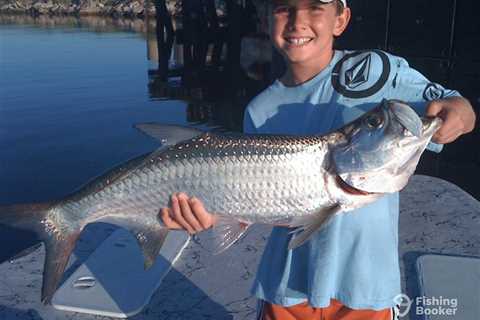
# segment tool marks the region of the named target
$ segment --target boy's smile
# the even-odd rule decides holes
[[[333,51],[333,42],[334,38],[342,33],[348,23],[349,13],[348,9],[344,10],[343,13],[338,12],[336,0],[329,3],[325,3],[317,0],[278,0],[274,1],[272,14],[273,22],[271,33],[272,42],[286,60],[288,68],[307,68],[315,74],[325,67],[330,61]]]
[[[313,40],[313,37],[288,37],[284,39],[288,42],[289,45],[296,46],[303,46],[309,43],[309,42]]]

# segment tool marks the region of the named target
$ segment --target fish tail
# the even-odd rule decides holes
[[[54,222],[49,218],[55,207],[53,203],[37,203],[35,204],[21,204],[4,206],[0,206],[0,225],[4,225],[11,227],[34,232],[44,244],[46,253],[44,265],[42,289],[42,302],[46,304],[50,303],[61,279],[71,253],[75,247],[75,243],[81,231],[62,226]]]
[[[3,206],[0,206],[0,224],[25,230],[34,231],[38,232],[37,228],[40,221],[45,218],[47,212],[50,205],[40,203],[38,204],[19,204]]]

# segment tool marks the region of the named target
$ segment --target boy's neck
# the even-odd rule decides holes
[[[331,51],[322,58],[316,60],[309,63],[288,63],[286,73],[279,79],[283,84],[288,87],[301,85],[302,84],[313,78],[326,68],[330,63],[333,58],[334,54],[333,48]]]

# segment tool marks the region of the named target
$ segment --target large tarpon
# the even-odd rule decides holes
[[[47,203],[16,205],[0,207],[0,223],[35,231],[45,244],[46,254],[41,301],[50,302],[79,234],[87,224],[97,221],[108,221],[127,228],[134,234],[144,254],[147,269],[154,261],[168,232],[157,218],[160,208],[168,206],[171,193],[183,191],[202,200],[207,210],[218,215],[218,224],[214,227],[219,251],[229,247],[252,223],[263,223],[293,227],[296,232],[288,248],[295,248],[303,243],[335,214],[349,211],[374,201],[386,193],[395,192],[403,188],[414,171],[421,155],[432,136],[442,123],[439,118],[420,118],[407,104],[393,100],[383,103],[350,124],[331,134],[320,136],[238,135],[223,135],[202,132],[195,129],[154,124],[137,125],[139,129],[162,142],[163,146],[154,152],[129,161],[94,180],[64,199]]]

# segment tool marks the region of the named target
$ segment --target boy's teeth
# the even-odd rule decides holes
[[[308,38],[291,38],[290,37],[289,42],[296,45],[300,45],[308,42],[312,39]]]

